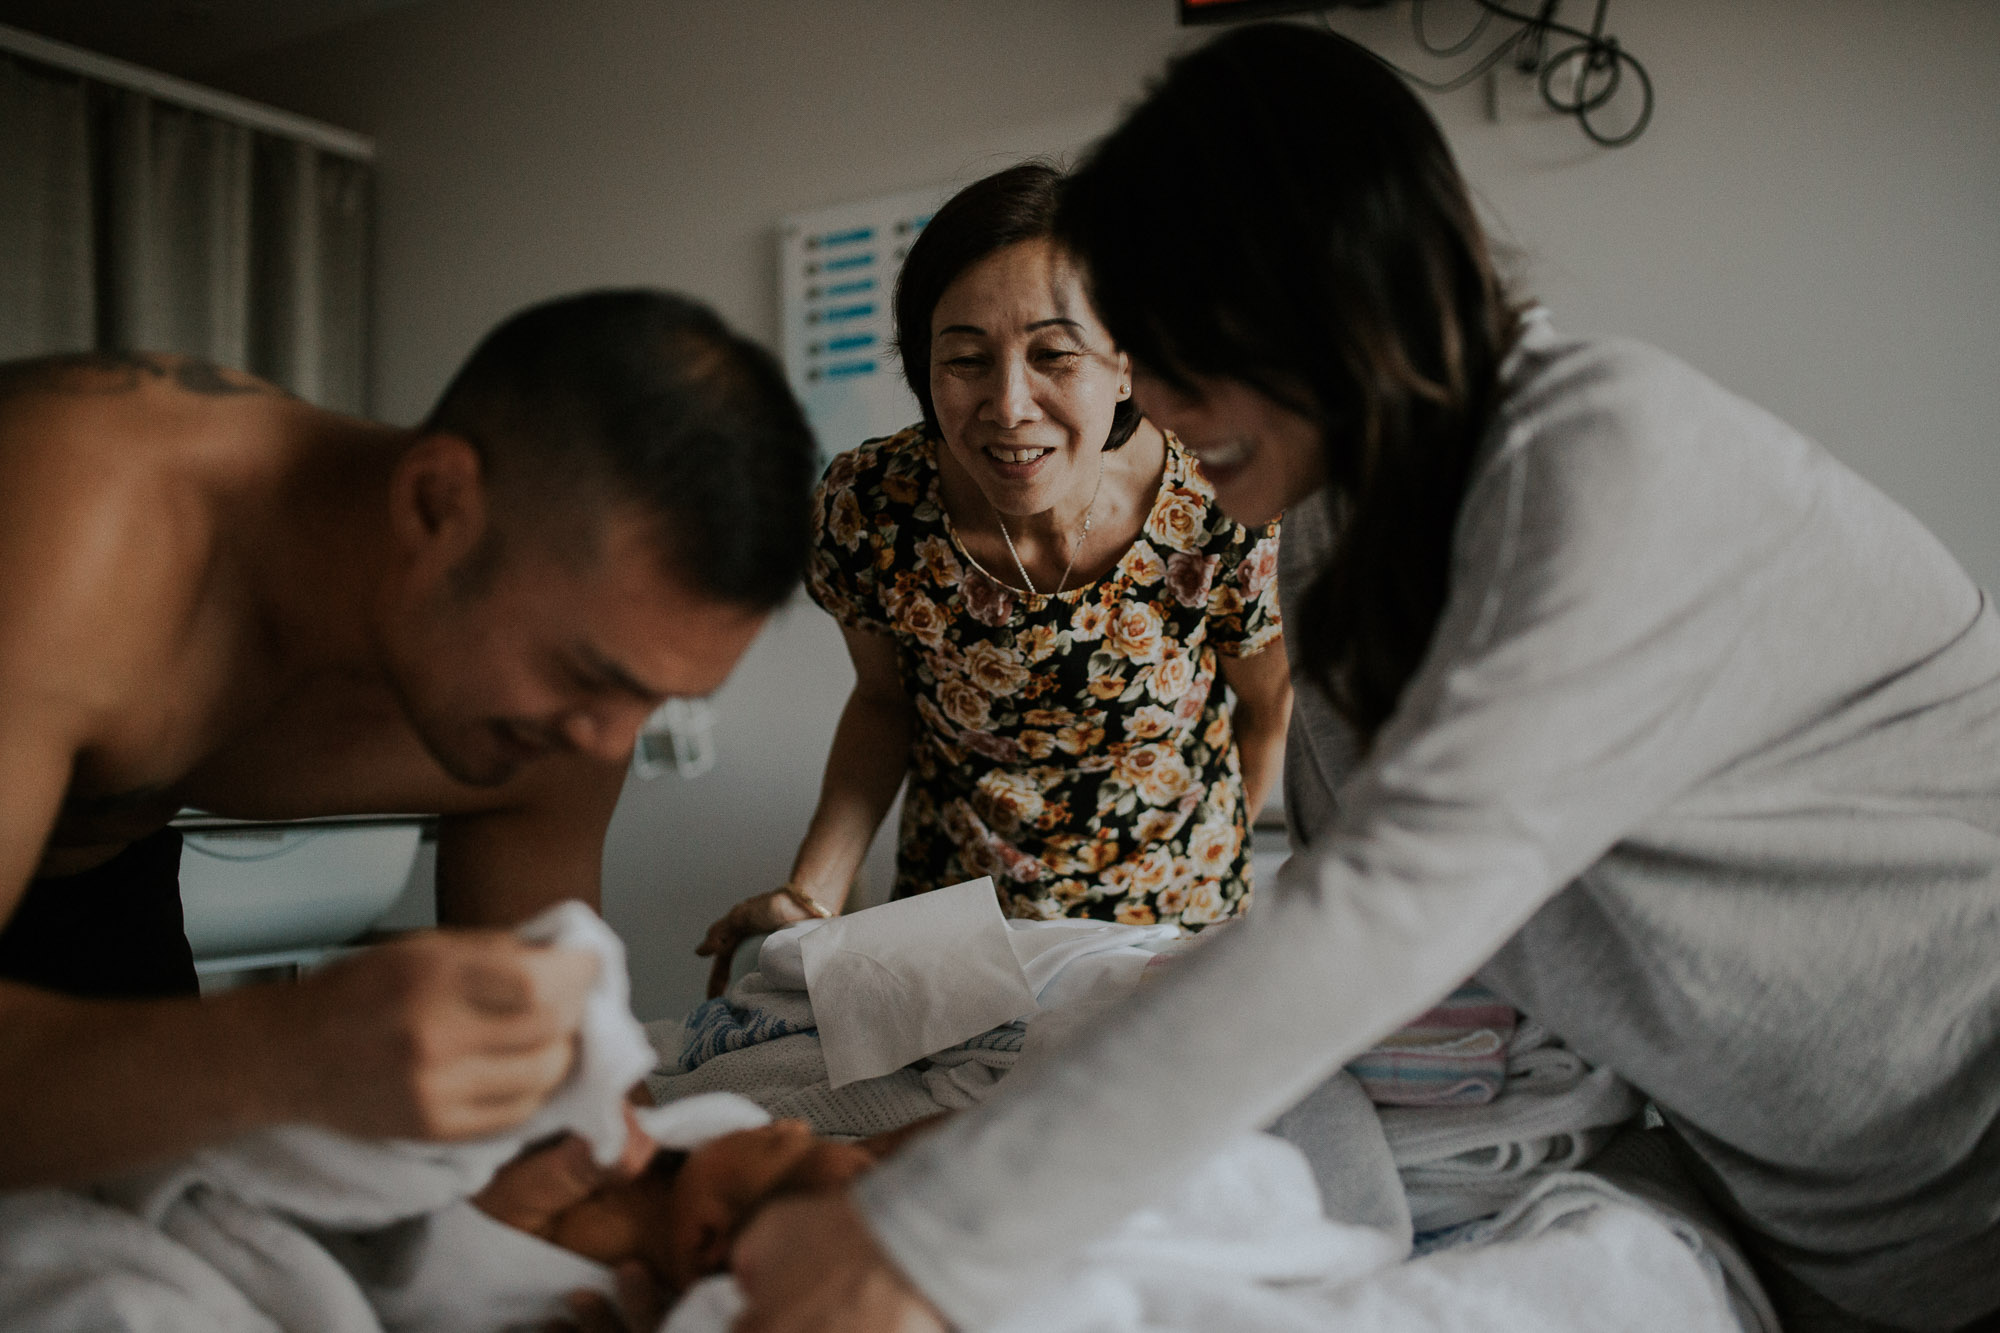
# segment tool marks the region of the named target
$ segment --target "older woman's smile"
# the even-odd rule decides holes
[[[986,446],[983,451],[989,457],[1003,464],[1017,464],[1034,463],[1056,451],[1051,447],[1027,447],[1011,448],[1004,446]]]
[[[1030,482],[1038,478],[1045,469],[1044,464],[1060,451],[1053,447],[989,445],[980,448],[979,455],[985,462],[991,474],[1001,481],[1017,484]]]

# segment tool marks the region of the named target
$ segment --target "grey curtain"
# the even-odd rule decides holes
[[[323,407],[358,413],[367,411],[366,334],[371,195],[368,164],[0,51],[0,361],[68,350],[149,350],[193,355],[258,374]]]

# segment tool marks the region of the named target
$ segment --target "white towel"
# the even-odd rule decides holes
[[[600,1164],[615,1162],[624,1144],[623,1095],[654,1064],[651,1045],[629,1009],[629,981],[622,942],[591,910],[571,901],[553,907],[519,929],[523,940],[589,951],[599,956],[599,973],[584,1007],[576,1066],[552,1099],[526,1123],[506,1133],[467,1143],[366,1140],[315,1126],[284,1126],[258,1132],[190,1155],[169,1167],[115,1183],[105,1193],[155,1223],[196,1183],[287,1216],[329,1228],[356,1229],[380,1226],[431,1211],[477,1192],[524,1145],[568,1130],[588,1139]]]
[[[105,1330],[163,1333],[202,1330],[206,1333],[280,1333],[280,1326],[204,1258],[131,1214],[69,1190],[44,1189],[0,1194],[0,1328],[45,1333],[101,1333]]]
[[[1182,939],[1176,926],[1136,926],[1085,920],[1032,921],[1011,918],[1009,941],[1040,1007],[1045,1010],[1119,998],[1138,985],[1140,973],[1164,949]]]

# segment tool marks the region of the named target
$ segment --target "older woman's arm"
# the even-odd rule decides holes
[[[793,866],[792,885],[832,910],[838,910],[846,900],[853,879],[906,774],[917,714],[898,672],[894,640],[885,635],[863,630],[843,629],[856,674],[855,685],[838,724],[826,766],[819,802]]]
[[[1254,655],[1239,657],[1219,654],[1219,668],[1223,681],[1236,696],[1232,725],[1239,752],[1244,789],[1246,822],[1253,822],[1282,774],[1286,733],[1292,708],[1292,691],[1283,637],[1276,638]]]
[[[833,912],[842,908],[858,869],[907,772],[916,712],[898,673],[894,641],[883,633],[847,628],[842,629],[857,679],[842,713],[827,760],[819,802],[794,863],[790,884],[799,892]],[[804,919],[809,912],[785,892],[769,891],[749,897],[712,925],[696,953],[715,958],[708,994],[717,995],[727,984],[731,958],[742,938]]]

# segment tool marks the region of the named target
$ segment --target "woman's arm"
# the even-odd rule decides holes
[[[843,908],[854,877],[907,772],[916,719],[914,707],[899,678],[894,641],[882,633],[848,628],[842,629],[857,678],[842,713],[827,760],[819,801],[793,865],[790,886],[832,912]],[[708,987],[711,997],[726,987],[731,958],[743,938],[807,918],[808,912],[783,891],[770,891],[747,898],[712,926],[696,953],[716,959]]]
[[[861,863],[907,772],[917,714],[900,678],[893,639],[881,634],[847,628],[844,633],[857,678],[834,735],[817,808],[793,865],[791,884],[826,907],[837,912],[844,904]]]
[[[1254,655],[1242,657],[1219,655],[1219,668],[1224,682],[1236,696],[1233,725],[1243,779],[1246,824],[1254,822],[1282,773],[1286,733],[1293,703],[1288,661],[1281,636]]]
[[[1811,479],[1751,451],[1662,394],[1657,418],[1633,422],[1588,409],[1497,463],[1467,497],[1453,593],[1427,659],[1390,722],[1338,794],[1339,817],[1263,891],[1242,922],[1066,1043],[1060,1057],[1018,1067],[995,1097],[923,1138],[856,1185],[853,1199],[885,1258],[957,1323],[988,1324],[1106,1227],[1167,1188],[1179,1170],[1281,1112],[1322,1077],[1472,973],[1550,897],[1627,832],[1753,745],[1772,726],[1771,651],[1769,625],[1811,623],[1828,608],[1795,605],[1813,574],[1786,546],[1816,502]],[[855,1283],[859,1275],[828,1272],[826,1284]],[[772,1225],[760,1244],[787,1242]]]

